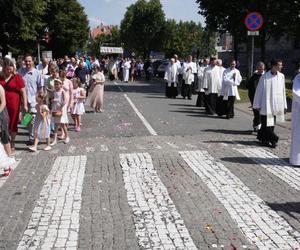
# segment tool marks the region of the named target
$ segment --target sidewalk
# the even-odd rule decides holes
[[[240,111],[250,115],[253,116],[252,110],[250,102],[247,102],[243,103],[236,103],[234,108]],[[291,112],[287,112],[285,115],[285,119],[286,121],[287,122],[278,124],[276,125],[286,129],[291,130]]]

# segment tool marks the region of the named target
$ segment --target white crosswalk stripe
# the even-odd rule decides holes
[[[208,187],[220,202],[226,209],[232,218],[237,224],[240,229],[252,244],[253,244],[259,249],[300,249],[300,234],[294,229],[279,215],[274,211],[260,198],[246,186],[242,182],[242,181],[229,171],[223,164],[216,162],[212,156],[206,151],[199,151],[185,151],[179,152],[182,157],[187,164],[201,179]]]
[[[87,162],[86,156],[69,156],[67,157],[58,157],[55,162],[47,179],[45,182],[36,205],[34,209],[28,225],[26,231],[25,231],[17,249],[19,250],[32,249],[77,249],[78,231],[79,233],[79,214],[81,207],[81,195],[85,170],[86,160]]]
[[[281,159],[275,155],[261,148],[241,148],[237,149],[234,149],[239,152],[256,163],[258,164],[266,170],[270,172],[295,189],[300,191],[300,168],[296,168],[287,164],[283,159]]]
[[[93,147],[86,147],[86,151],[87,153],[91,153],[95,152],[95,148]]]
[[[197,249],[193,242],[187,229],[182,219],[168,193],[167,189],[161,181],[152,163],[151,156],[147,153],[140,153],[138,154],[121,154],[120,156],[121,162],[120,162],[123,172],[123,176],[127,193],[128,203],[133,211],[136,234],[140,247],[144,249]]]

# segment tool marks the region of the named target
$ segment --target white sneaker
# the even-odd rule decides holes
[[[29,150],[33,152],[37,152],[37,147],[33,146],[32,147],[28,147]]]
[[[68,144],[70,142],[70,138],[68,137],[67,136],[64,142],[66,144]]]
[[[46,146],[44,149],[44,151],[48,151],[52,149],[51,146]]]

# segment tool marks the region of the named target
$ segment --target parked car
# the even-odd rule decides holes
[[[169,63],[169,61],[164,61],[158,66],[157,71],[157,73],[158,77],[159,77],[163,78],[165,74],[165,72]]]

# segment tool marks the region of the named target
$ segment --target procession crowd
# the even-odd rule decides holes
[[[2,165],[5,165],[3,175],[9,175],[14,158],[12,156],[15,150],[15,139],[18,132],[18,124],[20,123],[28,128],[29,137],[28,146],[29,151],[37,152],[38,143],[42,140],[46,141],[45,151],[51,150],[60,140],[68,144],[70,141],[68,130],[72,128],[69,125],[69,117],[73,118],[73,129],[77,132],[81,132],[81,115],[85,113],[84,103],[86,102],[88,91],[92,92],[88,102],[95,112],[103,112],[103,97],[105,77],[99,64],[91,62],[86,58],[75,58],[75,57],[49,61],[47,57],[43,58],[41,63],[35,66],[32,55],[26,55],[21,64],[17,64],[12,60],[8,58],[4,58],[2,64],[2,69],[0,75],[0,118],[1,140],[0,157],[2,161]]]
[[[84,104],[90,105],[94,112],[103,112],[103,98],[105,78],[106,73],[110,80],[134,81],[143,77],[149,80],[153,74],[153,65],[150,60],[118,59],[103,58],[101,61],[93,57],[70,57],[66,56],[57,60],[49,60],[45,56],[39,64],[35,66],[32,55],[26,55],[22,61],[16,63],[8,58],[4,58],[1,66],[0,81],[0,124],[1,134],[0,157],[6,155],[7,161],[4,170],[4,175],[9,175],[14,158],[12,156],[15,150],[15,138],[18,132],[18,124],[20,123],[29,129],[29,151],[37,152],[38,143],[42,140],[46,141],[45,151],[51,150],[60,140],[67,144],[70,140],[68,130],[73,129],[79,133],[81,129],[81,117],[85,112]],[[228,119],[234,118],[234,107],[235,101],[240,99],[238,87],[243,80],[235,60],[231,60],[228,69],[224,68],[220,59],[206,57],[201,60],[196,60],[192,56],[188,56],[186,61],[179,61],[175,54],[166,68],[164,78],[166,82],[166,98],[176,98],[179,92],[183,98],[191,99],[193,94],[197,94],[196,106],[203,107],[208,115],[224,116]],[[275,122],[283,122],[285,111],[287,107],[285,85],[285,78],[282,72],[282,60],[273,60],[267,72],[264,62],[259,62],[254,73],[246,84],[253,111],[253,128],[257,133],[257,138],[263,145],[276,148],[279,138],[274,131]],[[294,80],[293,103],[292,146],[290,162],[294,165],[300,165],[300,139],[298,131],[300,126],[300,118],[298,114],[300,110],[300,73]],[[69,116],[73,119],[73,128],[69,123]],[[89,92],[91,93],[87,104],[87,97]]]
[[[206,58],[198,61],[190,56],[183,62],[179,62],[177,54],[171,59],[165,73],[166,87],[166,97],[175,99],[180,91],[183,98],[191,99],[193,92],[197,92],[198,96],[196,106],[201,107],[205,107],[206,113],[210,115],[226,116],[227,120],[234,117],[234,105],[235,101],[240,99],[238,88],[242,81],[242,77],[239,70],[236,68],[237,64],[236,60],[231,60],[228,68],[226,70],[222,65],[222,60],[214,58]],[[284,122],[285,118],[284,116],[287,109],[287,104],[285,84],[286,84],[285,76],[282,72],[283,64],[282,60],[273,60],[270,65],[270,69],[266,70],[264,62],[258,62],[255,72],[247,82],[248,94],[252,106],[253,114],[253,129],[257,134],[257,138],[263,146],[276,148],[279,138],[274,129],[276,122]],[[292,143],[291,148],[290,163],[294,165],[300,165],[300,74],[298,74],[293,81],[292,133]]]

